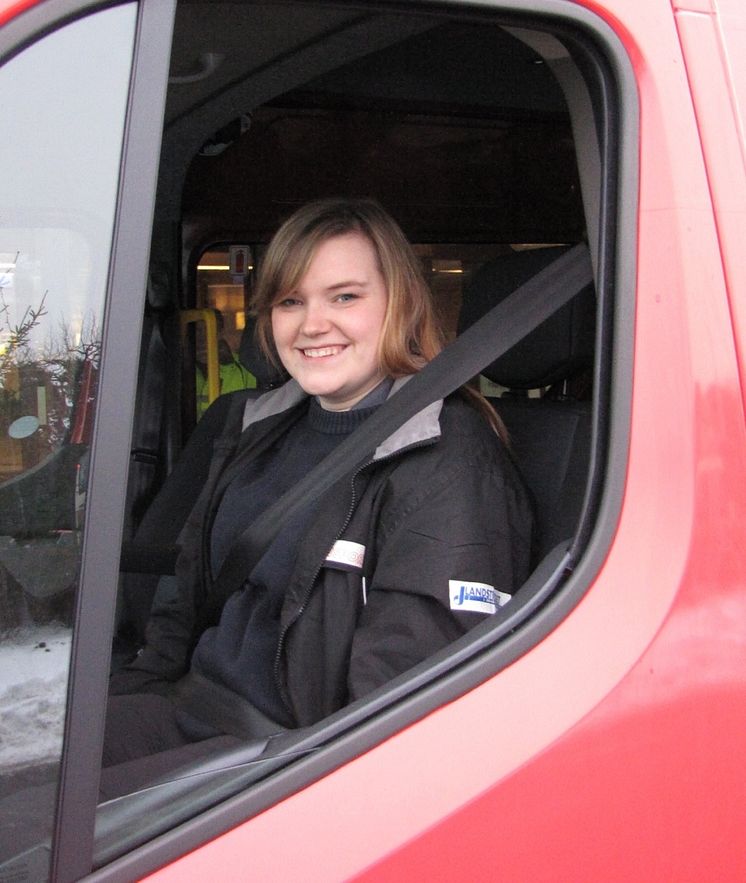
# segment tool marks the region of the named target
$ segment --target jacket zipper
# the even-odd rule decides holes
[[[280,679],[280,662],[286,636],[288,631],[298,620],[305,610],[317,579],[324,565],[325,557],[319,565],[305,590],[300,604],[291,620],[284,627],[279,637],[274,662],[274,681],[281,699],[287,711],[294,717],[291,707]],[[394,452],[379,460],[371,460],[359,467],[351,477],[351,496],[350,505],[345,519],[334,539],[332,546],[343,534],[349,525],[356,507],[356,497],[355,482],[357,478],[363,471],[371,466],[387,462],[412,450],[434,444],[436,440],[431,438],[413,444]]]
[[[323,568],[325,559],[322,560],[305,590],[300,604],[291,620],[285,626],[280,634],[276,651],[274,665],[274,677],[276,686],[283,703],[290,714],[294,716],[280,679],[280,663],[286,635],[291,626],[295,624],[303,613],[308,603],[318,576]],[[371,460],[356,470],[351,479],[351,500],[345,520],[336,535],[332,545],[339,539],[349,525],[356,507],[356,498],[355,481],[362,471],[376,461]]]

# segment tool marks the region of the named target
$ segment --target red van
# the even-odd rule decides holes
[[[746,879],[746,761],[742,746],[746,723],[746,429],[746,255],[746,14],[739,0],[266,0],[14,0],[0,0],[0,790],[0,880],[324,880],[689,881]],[[153,597],[171,573],[179,531],[203,480],[228,396],[222,369],[233,358],[260,391],[279,382],[255,350],[247,307],[254,276],[272,232],[300,203],[327,195],[374,196],[398,220],[420,257],[446,331],[453,339],[566,246],[586,244],[589,279],[507,352],[488,358],[476,382],[507,424],[516,460],[534,497],[541,532],[533,573],[508,604],[442,652],[311,727],[294,729],[101,804],[98,795],[108,672],[140,646]]]

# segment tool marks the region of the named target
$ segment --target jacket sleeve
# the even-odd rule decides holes
[[[168,683],[176,680],[186,673],[194,643],[196,618],[204,594],[199,576],[199,558],[201,551],[203,521],[208,503],[208,494],[203,492],[189,516],[179,538],[180,553],[176,561],[176,575],[160,578],[145,631],[146,643],[135,658],[110,678],[109,687],[110,694],[142,692],[162,692],[168,688]]]
[[[360,697],[402,673],[453,641],[500,607],[527,576],[531,518],[524,492],[510,479],[499,459],[486,462],[463,461],[452,463],[436,472],[432,481],[418,483],[387,504],[377,533],[375,566],[353,640],[348,681],[349,700]]]
[[[201,555],[204,522],[208,512],[214,484],[234,449],[241,430],[241,423],[246,393],[233,393],[223,397],[211,406],[219,416],[227,404],[228,409],[221,432],[212,443],[212,454],[205,483],[181,530],[178,541],[180,552],[176,563],[175,576],[162,577],[158,585],[145,632],[145,645],[131,662],[112,675],[109,684],[109,694],[143,692],[162,692],[168,689],[169,682],[177,680],[187,671],[195,639],[195,629],[198,612],[204,602],[205,590],[201,578]],[[198,436],[199,426],[189,443],[208,444],[210,437]]]

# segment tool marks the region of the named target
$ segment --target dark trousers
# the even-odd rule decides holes
[[[197,741],[189,738],[179,726],[176,705],[166,696],[143,693],[110,696],[107,710],[100,790],[100,801],[108,800],[142,788],[177,771],[182,766],[243,744],[242,740],[228,735],[215,736]]]

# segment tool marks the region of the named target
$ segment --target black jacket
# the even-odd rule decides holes
[[[331,488],[321,500],[314,523],[301,540],[282,611],[275,672],[281,693],[298,726],[311,724],[398,675],[448,644],[500,606],[528,576],[532,522],[527,496],[505,449],[483,417],[457,395],[424,409],[379,446],[369,464]],[[246,403],[242,429],[230,424],[217,443],[208,481],[181,534],[176,590],[153,607],[144,651],[112,682],[112,693],[157,688],[157,681],[178,679],[186,672],[195,638],[195,625],[210,590],[209,535],[220,494],[235,472],[281,437],[305,405],[306,396],[293,380],[284,386]]]

